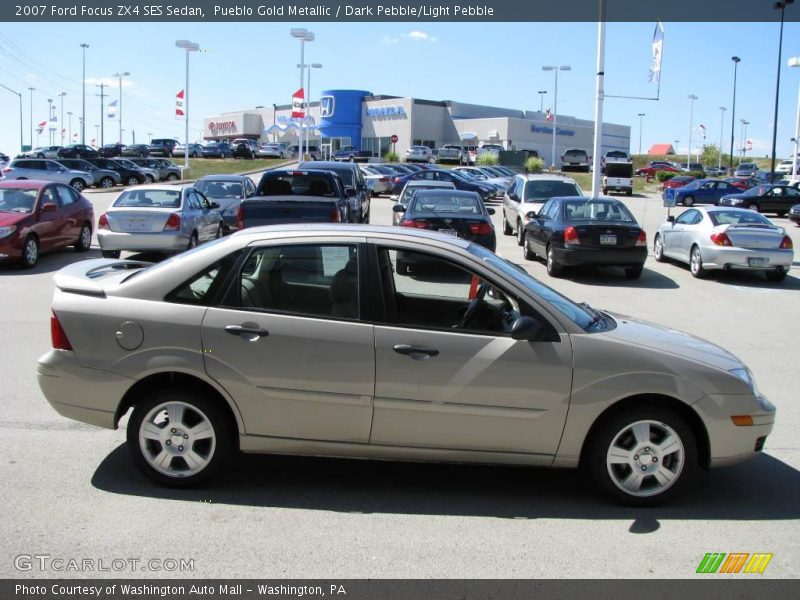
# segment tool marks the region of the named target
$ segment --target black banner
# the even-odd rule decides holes
[[[155,0],[4,0],[0,5],[0,21],[16,22],[59,22],[70,21],[93,22],[240,22],[245,21],[284,22],[324,22],[339,21],[362,22],[394,21],[403,22],[590,22],[598,20],[601,0],[438,0],[418,2],[414,0],[370,0],[356,1],[326,0],[291,2],[255,0],[178,0],[166,3]],[[605,6],[606,20],[612,22],[647,22],[659,20],[669,22],[739,22],[778,21],[781,11],[776,9],[772,0],[603,0]],[[786,5],[784,17],[786,21],[800,21],[800,3]]]

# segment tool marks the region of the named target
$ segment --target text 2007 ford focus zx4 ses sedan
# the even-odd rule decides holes
[[[600,488],[623,502],[644,505],[662,501],[682,489],[700,467],[726,465],[756,456],[774,423],[775,409],[758,391],[749,369],[727,351],[691,336],[573,303],[495,254],[466,241],[433,233],[363,225],[287,226],[248,229],[157,264],[98,259],[74,264],[57,273],[52,320],[53,349],[39,359],[38,379],[45,396],[59,414],[110,429],[132,408],[126,435],[134,461],[150,478],[168,485],[192,485],[216,472],[234,451],[587,468]]]

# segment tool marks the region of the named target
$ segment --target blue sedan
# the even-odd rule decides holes
[[[673,195],[677,204],[682,204],[688,207],[697,204],[711,204],[718,205],[721,197],[728,194],[738,193],[740,190],[725,181],[716,179],[699,179],[679,188],[665,190],[665,196]]]
[[[425,180],[451,182],[457,190],[477,192],[484,202],[491,196],[495,194],[495,187],[485,183],[471,180],[457,172],[451,170],[437,169],[427,169],[402,177],[393,179],[393,194],[397,195],[401,192],[407,181],[412,180]]]

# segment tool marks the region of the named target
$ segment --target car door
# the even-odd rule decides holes
[[[699,211],[690,208],[679,215],[674,222],[667,224],[662,233],[662,237],[663,251],[665,255],[687,262],[689,256],[683,251],[684,243],[684,232],[686,227],[693,219],[694,214]]]
[[[208,309],[201,325],[206,371],[229,392],[241,412],[247,435],[275,436],[289,440],[311,440],[368,443],[371,424],[375,377],[373,325],[359,319],[365,311],[363,277],[363,239],[338,237],[333,241],[275,240],[252,247],[236,272],[228,294],[219,304]]]
[[[542,256],[546,255],[546,249],[552,232],[553,218],[557,210],[556,201],[551,199],[547,201],[538,214],[536,218],[530,220],[531,228],[528,234],[532,236],[530,245],[534,252]]]
[[[204,233],[204,240],[213,239],[216,235],[219,225],[219,209],[215,209],[211,208],[209,200],[198,190],[192,190],[200,207],[201,220]]]
[[[522,180],[515,177],[511,185],[506,191],[504,195],[504,204],[503,208],[504,218],[510,227],[515,227],[518,213],[518,208],[520,203],[522,187]]]
[[[478,297],[485,282],[493,289],[480,300],[493,310],[508,304],[510,311],[527,312],[532,310],[507,290],[437,250],[376,243],[374,257],[386,310],[375,324],[376,373],[374,411],[370,444],[462,451],[501,452],[541,455],[545,464],[555,452],[563,430],[571,391],[572,351],[568,336],[555,334],[548,342],[513,341],[503,324],[478,322],[460,323],[469,304]],[[404,262],[405,276],[397,263]]]
[[[62,184],[55,185],[55,187],[58,198],[60,223],[59,228],[59,243],[62,245],[67,245],[72,243],[77,240],[83,223],[82,216],[82,207],[78,201],[79,197],[77,192],[71,188]]]
[[[63,222],[60,215],[59,202],[56,190],[53,185],[48,185],[40,194],[36,208],[36,221],[34,227],[39,240],[41,250],[48,250],[59,246],[65,237],[63,230]],[[45,209],[45,205],[51,205],[53,209]]]
[[[716,185],[712,199],[713,204],[718,205],[720,200],[724,195],[736,193],[739,191],[727,182],[723,181],[717,181]]]

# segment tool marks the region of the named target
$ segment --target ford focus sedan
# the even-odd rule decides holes
[[[107,211],[99,217],[97,234],[103,257],[118,258],[121,251],[174,253],[193,248],[199,244],[222,236],[224,227],[218,204],[210,201],[200,192],[192,186],[177,187],[171,184],[143,186],[123,191]]]
[[[153,480],[171,486],[192,486],[216,473],[238,452],[586,468],[602,491],[627,504],[648,505],[665,500],[687,486],[700,468],[728,465],[757,456],[773,426],[776,409],[759,391],[748,367],[726,350],[686,334],[574,303],[487,249],[456,237],[403,228],[339,225],[287,225],[247,229],[155,265],[140,262],[97,259],[74,264],[56,273],[51,322],[52,349],[38,360],[38,384],[53,408],[67,418],[113,429],[128,412],[127,440],[134,462]],[[409,268],[401,275],[396,265],[400,255]]]

